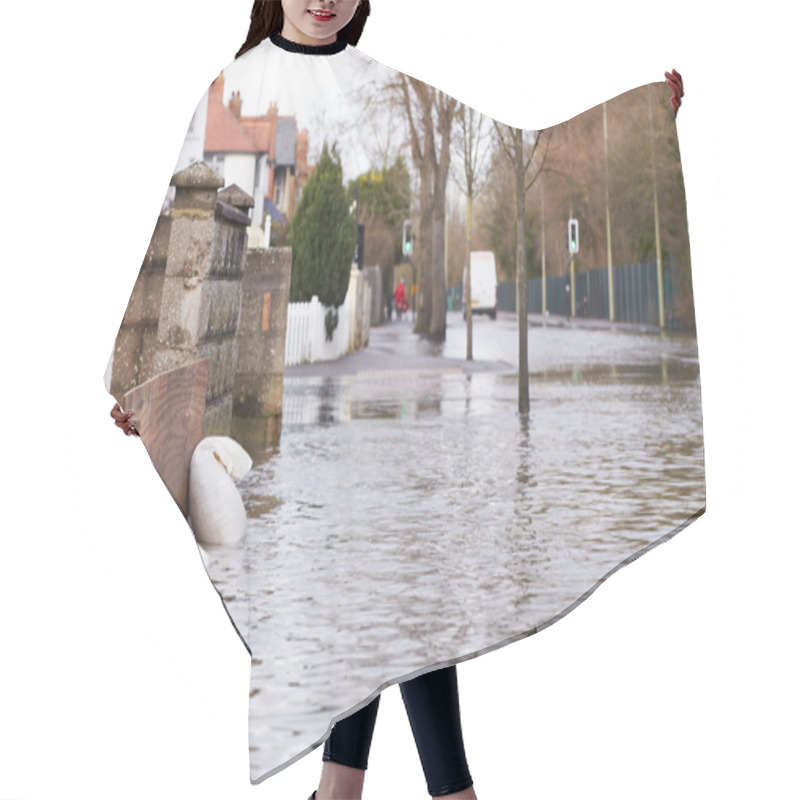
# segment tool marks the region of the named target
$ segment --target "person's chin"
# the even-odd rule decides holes
[[[329,32],[320,32],[319,26],[311,25],[306,27],[302,32],[307,36],[314,40],[314,44],[318,44],[320,45],[327,41],[331,42],[336,40],[338,33],[337,31]]]

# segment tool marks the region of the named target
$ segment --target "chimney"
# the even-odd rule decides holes
[[[297,172],[301,175],[307,173],[308,143],[308,129],[303,129],[297,133],[296,145],[295,166]]]
[[[278,111],[277,103],[271,100],[268,105],[266,116],[268,143],[268,151],[270,163],[273,163],[275,158]]]
[[[237,119],[241,119],[241,113],[242,101],[240,96],[240,92],[238,90],[234,93],[232,93],[228,106],[230,110]]]

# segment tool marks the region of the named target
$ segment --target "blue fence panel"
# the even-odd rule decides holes
[[[516,287],[514,281],[506,281],[498,284],[498,310],[516,312]]]
[[[613,267],[615,316],[617,321],[644,324],[655,326],[659,325],[657,266],[654,262]],[[609,319],[608,272],[606,267],[591,270],[575,273],[575,307],[577,316],[601,319]],[[553,315],[569,316],[571,312],[571,298],[568,290],[569,274],[546,277],[547,311]],[[516,311],[516,285],[512,280],[498,284],[498,309],[504,311]],[[542,279],[536,278],[528,281],[528,312],[542,314]],[[671,310],[674,300],[674,293],[671,263],[666,263],[664,271],[664,299],[667,319],[671,319]]]

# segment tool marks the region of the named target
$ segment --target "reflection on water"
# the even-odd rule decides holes
[[[363,371],[328,377],[286,377],[281,447],[259,455],[251,472],[240,484],[250,518],[246,546],[212,550],[209,570],[241,632],[258,654],[252,669],[252,689],[264,700],[251,708],[252,777],[261,778],[324,736],[332,715],[341,715],[387,682],[434,663],[465,657],[536,629],[558,617],[623,560],[681,526],[705,504],[699,375],[694,341],[608,332],[540,331],[538,357],[531,361],[531,417],[521,418],[516,411],[518,377],[511,371],[467,371],[459,367]],[[568,357],[577,345],[581,357]]]

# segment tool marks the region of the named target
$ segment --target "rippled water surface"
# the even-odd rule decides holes
[[[284,394],[284,421],[280,447],[257,456],[253,471],[239,484],[250,516],[247,540],[241,547],[212,549],[209,570],[237,626],[254,651],[251,697],[251,761],[254,780],[276,769],[324,738],[331,720],[364,701],[380,687],[429,665],[460,659],[528,633],[558,618],[621,562],[681,527],[705,505],[699,373],[695,340],[624,331],[552,327],[530,330],[531,412],[528,418],[518,416],[514,321],[476,321],[476,363],[464,366],[464,330],[455,319],[444,347],[417,341],[408,327],[397,325],[374,330],[368,351],[328,369],[302,368],[287,373]]]

